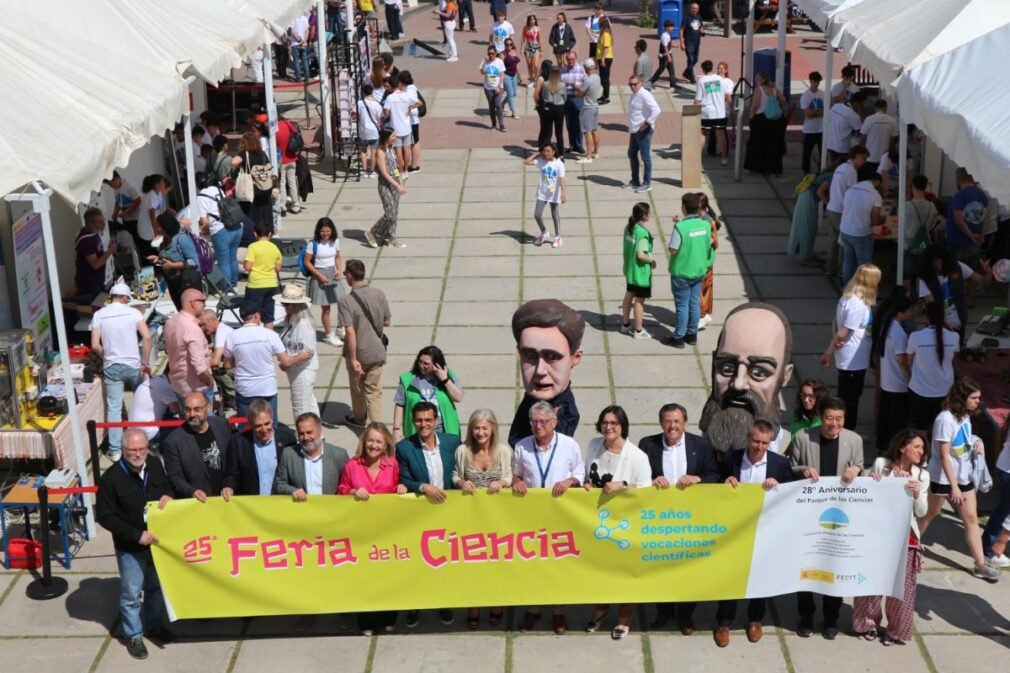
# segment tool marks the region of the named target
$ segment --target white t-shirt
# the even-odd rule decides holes
[[[944,354],[942,365],[937,361],[935,327],[927,326],[909,335],[906,349],[906,353],[914,356],[911,365],[911,377],[908,388],[921,397],[937,398],[945,396],[954,382],[954,373],[952,365],[953,354],[958,350],[960,338],[957,333],[944,328],[943,335]]]
[[[1009,434],[998,457],[995,465],[997,469],[1006,472],[1010,472],[1010,436]]]
[[[847,297],[843,297],[839,299],[836,310],[835,324],[838,329],[843,327],[850,330],[850,334],[841,348],[837,349],[834,354],[835,365],[837,369],[847,371],[857,371],[869,368],[871,351],[871,340],[866,333],[872,322],[872,314],[870,308],[857,296]]]
[[[313,252],[314,242],[310,240],[307,244],[306,251],[309,254],[314,254],[312,261],[313,266],[319,269],[333,268],[335,265],[335,259],[340,249],[339,241],[331,240],[315,243],[315,252]]]
[[[277,333],[260,325],[245,325],[235,331],[226,339],[224,353],[225,358],[233,358],[235,362],[235,388],[237,393],[245,397],[271,397],[277,393],[277,381],[273,356],[287,352]]]
[[[847,102],[851,99],[852,95],[860,91],[860,88],[853,82],[849,83],[848,87],[845,87],[844,81],[839,81],[834,83],[831,90],[832,100],[840,96],[844,88],[846,94],[843,102]]]
[[[383,109],[381,104],[373,98],[367,98],[359,101],[357,105],[358,126],[362,140],[378,140],[384,114]]]
[[[944,303],[944,319],[947,324],[956,327],[960,327],[961,323],[956,304],[952,299],[949,278],[945,275],[941,275],[937,277],[942,295],[942,300]],[[974,275],[974,271],[966,264],[962,262],[958,262],[963,282],[966,282]],[[925,281],[920,279],[918,288],[920,298],[924,298],[930,296],[931,292]],[[934,297],[934,301],[940,299]]]
[[[726,117],[726,95],[722,78],[716,74],[700,76],[697,81],[695,102],[701,104],[701,118],[706,120],[713,119],[722,119]]]
[[[493,24],[491,34],[493,38],[493,43],[497,52],[502,53],[505,51],[505,40],[513,36],[515,32],[513,26],[508,20],[502,22]]]
[[[236,329],[220,321],[214,335],[214,343],[213,347],[215,350],[219,348],[223,349],[226,345],[228,336],[232,334]]]
[[[821,111],[822,116],[811,118],[804,117],[803,126],[803,134],[818,134],[823,132],[824,92],[820,90],[812,91],[809,88],[802,93],[800,100],[800,110],[804,111],[809,109]]]
[[[120,302],[113,301],[95,313],[92,319],[92,330],[100,330],[104,365],[121,364],[134,368],[141,367],[141,356],[138,341],[138,323],[143,321],[143,316],[138,310]]]
[[[303,351],[308,350],[313,353],[312,358],[289,368],[287,372],[289,379],[294,377],[304,370],[317,370],[318,366],[316,333],[314,327],[309,322],[302,320],[292,327],[286,329],[281,336],[281,340],[284,345],[288,355],[294,356]]]
[[[862,181],[852,186],[845,194],[843,198],[843,207],[840,230],[844,234],[863,237],[872,235],[871,218],[872,208],[882,208],[882,198],[880,194],[870,181]]]
[[[880,375],[879,380],[880,386],[883,391],[894,393],[905,393],[908,389],[908,379],[898,364],[898,355],[904,355],[907,350],[908,336],[901,324],[896,320],[892,320],[885,338],[884,351],[880,363]]]
[[[384,111],[388,113],[390,120],[390,124],[396,136],[401,137],[411,135],[412,131],[409,113],[409,107],[417,100],[405,91],[395,91],[387,97],[383,107]]]
[[[413,83],[404,88],[406,93],[413,98],[414,102],[420,102],[419,93],[417,88]],[[410,119],[411,125],[416,125],[420,123],[419,108],[415,108],[410,111]]]
[[[155,216],[159,215],[164,212],[164,200],[163,195],[153,190],[142,194],[140,205],[138,209],[138,235],[144,240],[150,242],[154,237],[154,230],[150,215],[151,208],[155,211]]]
[[[482,62],[481,67],[483,75],[483,85],[485,89],[494,90],[500,87],[505,68],[503,61],[497,57],[489,62]]]
[[[662,54],[666,53],[668,44],[672,41],[672,36],[670,32],[664,31],[660,36],[661,49],[660,52]],[[598,37],[598,31],[597,34]]]
[[[866,135],[866,145],[870,157],[880,157],[888,152],[892,138],[897,135],[897,124],[894,118],[883,112],[878,112],[867,117],[863,122],[859,133]]]
[[[565,176],[565,163],[556,158],[548,162],[547,160],[538,156],[534,163],[540,174],[536,197],[538,201],[544,201],[550,203],[560,203],[561,191],[561,181]]]
[[[133,201],[141,196],[140,192],[132,183],[128,182],[125,178],[121,178],[122,182],[119,189],[114,190],[114,198],[117,205],[122,209],[127,208]],[[127,221],[135,221],[138,215],[138,211],[134,211]]]
[[[590,34],[590,41],[594,43],[599,42],[600,30],[600,17],[596,17],[593,13],[586,21],[585,26]],[[660,38],[662,42],[663,36],[667,36],[667,41],[669,41],[668,34],[664,31]]]
[[[928,468],[932,482],[944,485],[950,485],[942,466],[942,462],[939,444],[943,442],[950,443],[950,457],[954,473],[959,485],[965,485],[971,482],[971,456],[973,448],[973,435],[970,417],[956,419],[950,411],[944,410],[936,418],[933,425],[931,453]]]
[[[862,126],[862,120],[859,114],[849,106],[843,103],[837,103],[831,107],[828,119],[828,128],[826,146],[831,150],[837,153],[847,153],[852,144],[854,133],[858,133]]]
[[[219,187],[213,186],[209,186],[199,191],[198,195],[200,210],[209,219],[209,234],[213,236],[225,228],[220,219],[220,213],[218,200],[225,198],[224,192]]]
[[[129,411],[129,420],[137,422],[160,421],[171,404],[177,403],[178,399],[166,375],[161,375],[148,379],[144,379],[134,392]],[[150,440],[157,436],[159,431],[157,427],[144,426],[140,428]]]
[[[837,167],[834,171],[830,185],[830,196],[827,210],[840,214],[843,213],[843,206],[845,193],[858,181],[858,174],[856,168],[850,161],[846,161]]]

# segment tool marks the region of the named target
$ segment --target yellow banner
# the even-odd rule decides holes
[[[160,540],[152,551],[169,607],[175,618],[195,618],[506,605],[707,600],[745,596],[757,524],[765,495],[759,486],[698,486],[681,491],[646,489],[621,492],[609,497],[575,488],[556,499],[548,491],[532,490],[525,496],[451,493],[442,505],[417,496],[375,496],[364,502],[348,496],[314,496],[302,504],[281,496],[222,499],[172,501],[163,511],[149,505],[149,528]]]

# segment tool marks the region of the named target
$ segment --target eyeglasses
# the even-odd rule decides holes
[[[553,417],[548,419],[535,419],[531,420],[531,426],[538,426],[547,425],[556,421]]]
[[[612,421],[606,420],[600,422],[601,427],[607,427],[620,426],[620,422],[618,421]]]
[[[814,399],[816,398],[815,394],[800,393],[799,397],[802,399]]]

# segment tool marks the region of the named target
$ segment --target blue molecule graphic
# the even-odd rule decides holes
[[[613,532],[619,530],[626,530],[630,528],[630,521],[626,519],[622,519],[616,526],[609,526],[604,522],[611,517],[609,510],[603,509],[598,514],[600,522],[598,527],[594,530],[594,536],[599,540],[608,540],[613,542],[622,550],[630,549],[631,545],[629,540],[614,538]]]

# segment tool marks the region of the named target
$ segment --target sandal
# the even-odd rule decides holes
[[[468,612],[466,621],[469,629],[472,630],[477,630],[479,626],[479,609],[470,609]]]
[[[868,641],[872,641],[876,640],[878,636],[878,632],[874,629],[871,629],[861,634],[864,640]]]
[[[489,625],[493,627],[498,626],[502,620],[503,614],[503,609],[499,608],[497,609],[492,609],[489,614]]]
[[[592,617],[588,622],[584,630],[588,633],[593,633],[597,631],[601,627],[602,623],[606,616],[606,613],[601,614],[595,613]]]
[[[628,634],[630,630],[630,626],[618,624],[614,627],[612,631],[611,636],[613,640],[621,640]]]
[[[904,642],[898,639],[886,632],[884,632],[881,637],[881,642],[885,647],[889,647],[893,645],[904,645]]]

